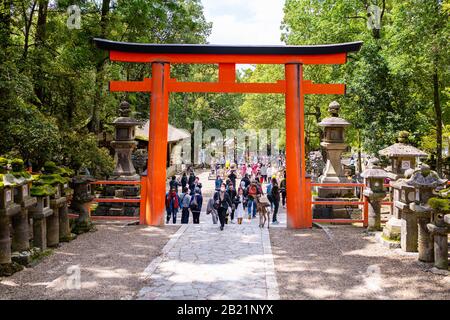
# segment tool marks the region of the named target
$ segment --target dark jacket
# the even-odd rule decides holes
[[[201,211],[203,198],[201,194],[197,193],[195,195],[191,196],[190,205],[191,211],[198,212],[200,212]],[[194,199],[195,196],[197,203],[197,207],[196,209],[192,208],[192,203]]]
[[[215,202],[219,202],[219,208],[221,207],[227,210],[228,208],[232,206],[232,203],[228,192],[225,191],[223,200],[220,200],[220,191],[217,191],[214,195],[214,200]]]
[[[272,187],[271,192],[271,196],[274,202],[279,202],[280,200],[280,190],[278,184],[274,184]]]

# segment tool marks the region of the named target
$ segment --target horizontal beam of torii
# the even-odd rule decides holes
[[[148,159],[148,176],[143,181],[141,197],[141,224],[162,225],[164,220],[165,168],[165,152],[160,152],[167,149],[168,99],[170,92],[254,93],[276,93],[285,95],[286,111],[286,150],[287,194],[292,196],[287,196],[287,226],[293,228],[311,228],[312,219],[309,195],[307,191],[304,136],[304,94],[345,94],[345,84],[315,84],[308,80],[303,80],[303,65],[346,64],[348,52],[358,52],[363,42],[320,45],[298,46],[239,46],[199,44],[155,44],[118,42],[102,39],[94,39],[96,46],[101,49],[109,51],[109,57],[111,61],[152,64],[152,77],[137,81],[110,81],[110,91],[141,92],[151,93]],[[285,64],[285,79],[272,83],[236,83],[236,64]],[[217,64],[219,68],[218,82],[182,82],[170,77],[170,64]]]

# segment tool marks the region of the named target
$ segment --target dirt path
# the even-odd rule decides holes
[[[0,299],[133,299],[142,286],[141,274],[150,261],[160,254],[161,250],[179,226],[167,226],[163,228],[139,226],[127,226],[109,223],[97,225],[98,231],[81,235],[75,240],[70,243],[65,243],[33,268],[26,269],[7,278],[0,279]],[[80,287],[76,280],[79,273]]]
[[[373,238],[364,234],[362,228],[347,226],[329,226],[331,239],[324,231],[319,229],[307,230],[290,230],[282,228],[271,228],[270,233],[277,277],[281,299],[450,299],[450,276],[437,275],[427,271],[432,266],[418,262],[416,253],[405,253],[398,249],[390,250],[377,243]]]

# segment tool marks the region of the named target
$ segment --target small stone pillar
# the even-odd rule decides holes
[[[68,181],[71,179],[67,178],[62,178],[68,180],[63,183],[60,183],[58,186],[60,189],[62,197],[64,200],[59,209],[59,238],[60,242],[68,242],[76,238],[76,235],[71,232],[69,217],[68,212],[68,205],[69,199],[72,199],[73,195],[73,189],[70,188]]]
[[[445,216],[441,213],[436,213],[433,222],[428,224],[427,225],[428,230],[434,239],[434,266],[439,269],[448,270],[449,265],[448,262],[449,255],[448,254],[448,235],[450,232],[450,215]],[[447,224],[445,220],[449,220]]]
[[[392,189],[393,199],[393,213],[383,230],[383,234],[387,239],[394,240],[398,240],[399,237],[402,250],[408,252],[417,252],[418,231],[417,228],[417,218],[415,212],[411,211],[409,206],[415,199],[415,190],[413,186],[407,184],[407,179],[399,179],[399,180],[389,182]],[[406,178],[410,178],[414,170],[410,169],[405,172]]]
[[[47,249],[47,220],[52,214],[53,216],[53,211],[50,207],[50,198],[47,192],[42,192],[41,188],[37,190],[34,186],[32,189],[32,195],[36,195],[37,202],[35,206],[29,209],[29,213],[33,219],[33,246],[40,248],[42,252]]]
[[[434,246],[433,235],[429,231],[427,226],[432,220],[432,215],[433,209],[428,205],[428,201],[433,194],[433,190],[440,186],[444,186],[447,180],[440,179],[436,172],[432,171],[429,166],[425,164],[421,164],[420,169],[415,171],[412,176],[407,182],[407,183],[415,188],[415,202],[410,204],[410,209],[416,213],[418,225],[418,244],[419,260],[425,262],[434,262]]]
[[[368,231],[381,231],[381,201],[386,195],[383,185],[384,180],[387,176],[387,172],[378,165],[379,161],[377,158],[372,158],[367,169],[363,171],[361,175],[364,179],[365,183],[365,188],[363,192],[364,196],[368,198]]]
[[[85,175],[79,175],[72,178],[72,184],[74,191],[73,200],[72,198],[71,207],[72,209],[79,214],[78,218],[73,229],[75,233],[80,234],[88,231],[92,229],[93,227],[90,216],[89,209],[90,204],[95,197],[92,195],[90,182],[96,181],[91,176]]]
[[[21,206],[21,210],[19,214],[15,215],[12,219],[13,232],[12,243],[12,252],[22,252],[30,249],[30,240],[29,221],[28,212],[29,208],[35,206],[37,202],[36,198],[30,195],[32,176],[24,170],[24,162],[20,159],[14,159],[12,162],[12,174],[15,178],[16,185],[14,189],[14,201]]]
[[[6,171],[7,160],[3,158],[0,158],[0,275],[6,274],[12,262],[11,259],[11,249],[10,226],[10,218],[19,213],[21,209],[20,205],[16,204],[14,201],[14,195],[13,188],[15,185],[14,178],[11,174],[7,174]]]

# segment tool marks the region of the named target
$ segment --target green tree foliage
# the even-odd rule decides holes
[[[318,121],[327,115],[327,106],[333,99],[341,102],[341,116],[353,123],[348,133],[350,145],[373,154],[395,141],[396,133],[402,129],[412,133],[412,143],[420,146],[423,137],[431,135],[435,140],[433,153],[439,154],[443,137],[442,126],[449,123],[449,96],[444,90],[450,79],[449,48],[450,29],[448,0],[407,0],[403,1],[383,0],[285,0],[281,39],[289,45],[303,45],[363,41],[361,52],[349,55],[349,63],[342,66],[305,66],[303,78],[318,83],[346,82],[348,94],[340,96],[309,95],[305,97],[306,129],[306,142],[309,149],[318,148],[321,132],[317,125]],[[241,111],[251,115],[247,120],[247,125],[256,125],[269,114],[273,114],[277,125],[283,126],[284,118],[283,112],[284,102],[281,98],[268,102],[266,95],[246,95]],[[282,70],[275,66],[258,66],[246,76],[253,81],[265,81],[272,82],[283,78]],[[368,28],[367,23],[374,17],[369,14],[371,4],[380,7],[380,28]],[[440,160],[437,156],[436,167],[440,170]]]
[[[38,170],[46,160],[54,160],[61,164],[77,168],[86,167],[98,175],[107,175],[112,169],[112,159],[108,151],[97,146],[97,134],[111,130],[110,124],[117,115],[117,107],[121,99],[128,99],[135,108],[137,118],[148,119],[149,99],[147,94],[108,93],[108,81],[114,79],[141,80],[152,73],[147,64],[108,63],[107,54],[93,46],[92,38],[99,37],[120,41],[159,43],[205,43],[212,25],[205,20],[200,0],[122,0],[116,1],[106,0],[96,1],[0,0],[0,137],[0,153],[19,153],[23,159],[31,161]],[[81,11],[81,29],[68,28],[69,5],[78,5]],[[212,119],[217,105],[227,103],[226,98],[219,97],[216,102],[207,102],[212,106],[208,119]],[[201,100],[190,97],[189,108],[199,108]],[[174,112],[172,117],[177,124],[185,124],[178,112]],[[187,106],[173,98],[176,111],[180,111]],[[184,74],[190,70],[183,70],[177,73]]]

